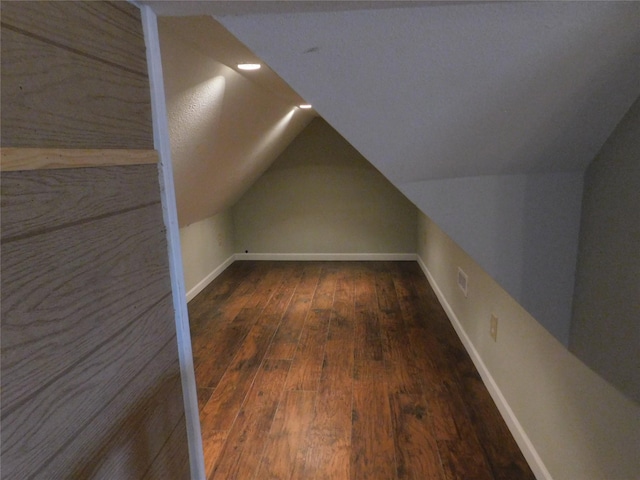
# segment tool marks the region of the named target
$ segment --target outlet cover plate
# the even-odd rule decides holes
[[[494,314],[491,315],[490,324],[490,334],[494,341],[497,341],[498,321],[498,317]]]

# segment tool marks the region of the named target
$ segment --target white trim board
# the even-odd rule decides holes
[[[235,260],[235,255],[231,255],[230,257],[217,267],[193,287],[186,293],[187,302],[191,301],[196,296],[210,283],[229,267]]]
[[[415,253],[237,253],[234,260],[255,260],[278,261],[416,261],[418,257]]]
[[[419,264],[458,335],[473,362],[498,409],[537,479],[542,480],[552,480],[552,477],[527,434],[480,356],[453,310],[420,256],[416,255]]]
[[[190,465],[191,480],[205,480],[204,458],[199,416],[191,341],[185,292],[184,278],[173,176],[167,112],[163,79],[157,18],[150,6],[133,4],[140,8],[146,47],[152,109],[154,145],[159,154],[159,182],[164,221],[167,231],[169,266],[175,316],[176,334],[180,367]]]
[[[199,294],[210,283],[222,273],[235,261],[249,260],[262,261],[417,261],[417,254],[394,253],[386,254],[371,254],[349,253],[344,254],[328,253],[235,253],[212,271],[186,293],[186,301],[189,302]]]

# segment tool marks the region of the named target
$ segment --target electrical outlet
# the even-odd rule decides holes
[[[494,341],[497,341],[498,323],[498,317],[494,314],[491,315],[490,324],[490,334]]]

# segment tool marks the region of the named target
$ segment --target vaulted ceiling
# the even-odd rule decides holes
[[[266,63],[424,212],[433,218],[516,298],[537,317],[564,317],[569,314],[579,223],[583,172],[640,93],[640,2],[149,2],[159,15],[212,15]],[[567,328],[554,334],[566,340]],[[562,299],[548,301],[555,290]]]

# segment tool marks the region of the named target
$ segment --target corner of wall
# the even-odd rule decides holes
[[[574,356],[530,315],[471,258],[426,216],[422,214],[419,219],[418,260],[458,334],[473,360],[487,387],[536,476],[541,479],[593,480],[605,478],[626,479],[636,478],[640,468],[637,446],[640,442],[640,406],[614,388]],[[468,273],[468,296],[458,289],[456,274],[458,266]],[[490,319],[493,314],[499,318],[497,342],[492,339],[490,333]]]

